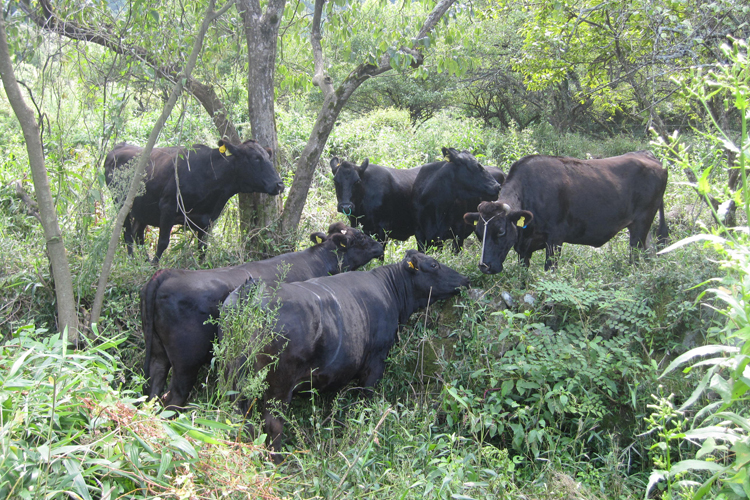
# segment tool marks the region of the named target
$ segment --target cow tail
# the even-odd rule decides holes
[[[668,229],[665,218],[664,209],[664,203],[663,198],[659,208],[659,216],[658,239],[658,245],[662,246],[666,246],[669,241],[669,234]]]
[[[147,380],[150,378],[150,360],[152,352],[152,345],[154,333],[154,319],[156,295],[159,288],[163,281],[171,275],[167,271],[163,269],[156,272],[149,281],[141,290],[140,296],[141,300],[141,314],[142,326],[145,343],[144,375]]]

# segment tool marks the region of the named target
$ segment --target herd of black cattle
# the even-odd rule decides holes
[[[430,302],[448,298],[469,285],[469,279],[421,252],[450,240],[456,253],[473,231],[481,243],[480,271],[489,274],[499,273],[511,246],[527,267],[533,251],[546,249],[545,270],[552,266],[563,242],[600,247],[624,228],[629,228],[630,246],[643,249],[657,210],[660,214],[658,239],[668,239],[663,203],[668,173],[650,152],[639,151],[612,158],[587,160],[535,155],[522,158],[512,165],[507,176],[498,168],[482,166],[471,154],[443,147],[444,160],[409,169],[393,169],[364,162],[360,165],[334,158],[330,162],[340,212],[349,217],[350,226],[334,222],[325,233],[312,233],[313,247],[233,267],[205,270],[160,269],[141,290],[141,315],[146,348],[144,367],[147,398],[159,398],[168,409],[184,409],[201,366],[211,361],[213,342],[222,335],[215,321],[222,307],[233,307],[247,295],[244,291],[262,281],[269,284],[281,282],[262,302],[277,311],[273,336],[253,362],[256,371],[275,361],[266,378],[268,385],[259,407],[265,419],[265,431],[273,449],[280,449],[283,422],[269,403],[289,404],[294,392],[310,386],[319,390],[336,390],[355,380],[363,387],[371,387],[382,377],[388,352],[396,340],[398,326]],[[271,159],[272,152],[251,140],[236,145],[219,140],[219,147],[155,148],[146,167],[145,188],[136,198],[123,230],[129,253],[134,239],[142,245],[147,224],[160,227],[155,262],[167,248],[172,227],[181,223],[198,233],[203,255],[205,235],[233,194],[254,192],[278,195],[285,189]],[[127,166],[143,149],[121,142],[106,156],[105,176],[117,203],[124,199]],[[401,262],[362,272],[352,272],[382,254],[388,239],[405,240],[415,235],[420,251],[409,250]],[[239,400],[240,410],[248,411],[248,401]],[[172,373],[167,393],[165,387],[170,368]]]

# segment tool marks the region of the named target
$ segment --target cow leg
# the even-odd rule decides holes
[[[123,225],[123,235],[126,245],[129,257],[133,255],[133,237],[132,218],[130,214],[128,214],[125,219]]]
[[[545,271],[556,268],[562,245],[560,244],[548,243],[546,246],[546,258],[544,267]],[[529,266],[528,259],[526,266]]]
[[[280,451],[283,438],[284,415],[287,410],[293,394],[293,389],[285,389],[279,388],[274,391],[270,387],[265,396],[262,405],[262,412],[264,420],[264,427],[267,437],[267,443],[271,450],[275,452]],[[277,465],[283,460],[283,456],[273,452],[272,458]],[[271,397],[268,393],[280,395],[280,397]],[[281,395],[282,392],[286,394]]]
[[[186,367],[177,365],[172,365],[172,377],[170,383],[168,392],[163,396],[162,400],[165,408],[176,411],[180,411],[185,408],[190,392],[196,381],[198,372],[200,365],[186,369]]]
[[[631,263],[635,261],[639,253],[647,248],[647,239],[653,218],[653,214],[646,224],[638,219],[632,223],[628,227],[630,239],[630,261]]]
[[[151,342],[151,356],[148,366],[144,366],[144,371],[147,371],[149,376],[144,393],[149,400],[160,396],[166,384],[166,380],[171,366],[169,359],[162,343],[157,335],[153,335]]]
[[[211,226],[211,221],[209,220],[203,224],[199,226],[195,229],[195,233],[198,239],[199,262],[203,262],[204,261],[207,248],[207,244],[208,232]]]
[[[159,235],[157,249],[154,259],[154,263],[158,263],[161,256],[168,246],[170,239],[171,231],[174,224],[174,217],[175,209],[174,207],[164,203],[160,203],[160,214]]]

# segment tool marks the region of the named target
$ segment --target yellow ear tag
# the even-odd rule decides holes
[[[410,268],[415,269],[416,269],[416,268],[413,263],[414,262],[409,261],[408,264]]]
[[[474,226],[476,226],[478,224],[478,220],[475,220],[474,222]]]
[[[320,236],[316,236],[316,240],[318,244],[322,243],[323,241],[323,240]]]
[[[517,224],[518,227],[524,227],[525,219],[525,217],[523,216],[518,219]]]
[[[341,246],[343,248],[347,248],[346,244],[344,243],[342,243]]]
[[[223,154],[225,154],[227,150],[227,149],[225,145],[221,145],[219,149],[219,152]]]
[[[446,155],[443,159],[443,161],[450,162],[450,158]]]

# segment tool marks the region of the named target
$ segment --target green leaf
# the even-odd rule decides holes
[[[734,442],[741,438],[737,433],[725,427],[715,426],[709,426],[686,431],[684,434],[684,438],[700,440],[711,438],[719,440]]]
[[[166,450],[161,457],[160,464],[157,475],[157,480],[161,480],[164,474],[172,463],[172,454]]]
[[[697,357],[718,353],[722,352],[732,354],[739,352],[739,348],[731,346],[715,345],[709,345],[692,349],[689,351],[679,356],[669,364],[659,378],[663,377],[685,362]]]
[[[16,374],[23,364],[24,360],[33,352],[33,348],[23,353],[14,363],[6,376],[6,380],[10,379]]]
[[[694,390],[691,395],[679,409],[681,411],[682,411],[688,408],[697,401],[704,391],[708,384],[713,373],[710,369],[702,378],[699,384]]]
[[[675,464],[670,468],[669,475],[673,477],[681,473],[691,470],[703,470],[713,472],[724,471],[727,468],[717,463],[701,460],[690,459],[681,461]]]

